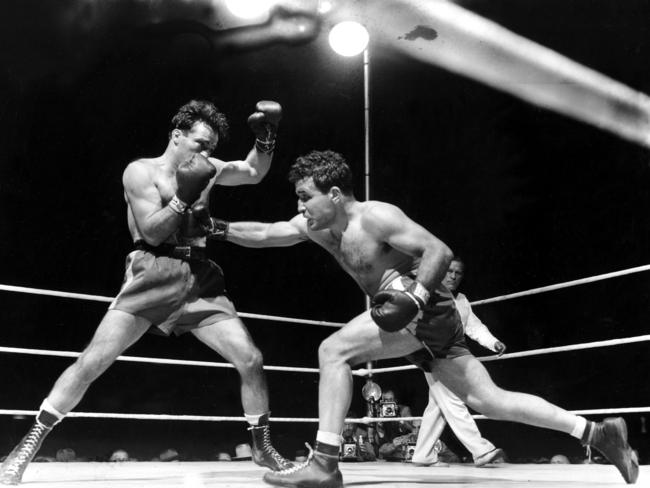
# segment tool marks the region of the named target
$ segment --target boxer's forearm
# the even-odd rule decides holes
[[[293,245],[305,240],[301,233],[292,225],[288,222],[262,223],[260,222],[231,222],[228,229],[227,240],[236,244],[247,247],[259,248],[266,247],[281,247]]]
[[[442,281],[445,276],[446,272],[453,257],[453,253],[444,243],[433,236],[430,236],[431,244],[425,247],[417,272],[417,281],[421,283],[430,290],[435,289]]]
[[[166,206],[156,212],[146,217],[136,221],[137,228],[143,239],[149,244],[155,246],[159,245],[177,231],[182,220],[182,216],[168,206]]]

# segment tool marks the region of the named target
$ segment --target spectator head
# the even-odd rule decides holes
[[[172,448],[168,448],[160,453],[158,457],[159,457],[160,461],[163,462],[178,461],[179,455],[179,454],[176,450]]]
[[[397,402],[395,394],[393,390],[385,390],[382,394],[382,396],[381,401],[386,402]]]
[[[465,272],[465,265],[461,258],[456,255],[451,261],[445,276],[442,282],[450,291],[455,293],[459,287],[463,279]]]
[[[252,459],[252,450],[250,444],[244,443],[238,444],[235,448],[235,456],[232,460],[245,460]]]
[[[76,460],[76,454],[74,450],[70,448],[62,448],[57,451],[55,457],[57,462],[71,462]]]
[[[571,464],[567,456],[566,456],[562,454],[555,454],[550,460],[550,464]]]
[[[232,459],[229,453],[225,452],[219,452],[217,455],[217,460],[220,461],[231,461]]]
[[[129,456],[128,452],[122,449],[119,449],[114,451],[111,455],[109,459],[109,461],[114,462],[124,462],[129,461]]]

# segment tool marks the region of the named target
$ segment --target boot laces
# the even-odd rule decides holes
[[[271,442],[270,429],[268,425],[262,426],[251,426],[248,430],[255,429],[262,429],[262,445],[261,447],[262,451],[271,456],[274,461],[280,466],[287,468],[290,464],[273,446]]]
[[[38,421],[35,424],[23,440],[13,460],[6,469],[6,472],[16,476],[27,461],[28,463],[34,454],[39,442],[44,434],[49,429]]]
[[[296,464],[289,468],[279,471],[275,472],[275,474],[284,476],[293,474],[307,467],[311,462],[314,456],[314,451],[308,443],[304,443],[309,452],[307,460],[301,463]]]

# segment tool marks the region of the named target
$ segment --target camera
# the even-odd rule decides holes
[[[411,443],[406,444],[405,448],[405,461],[411,461],[413,457],[415,450],[416,443]]]
[[[380,402],[380,417],[398,417],[397,407],[396,403],[391,401]]]
[[[341,461],[355,461],[359,460],[358,446],[357,446],[356,442],[344,442],[341,447],[340,456],[339,455]]]

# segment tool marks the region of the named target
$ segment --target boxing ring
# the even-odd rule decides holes
[[[424,487],[449,488],[480,487],[545,488],[565,487],[602,488],[626,486],[615,467],[607,465],[556,465],[500,464],[478,469],[472,465],[454,464],[447,468],[422,468],[405,463],[379,462],[341,463],[340,468],[343,474],[345,486],[368,488],[374,487],[395,488]],[[50,488],[113,487],[125,488],[164,487],[200,488],[206,487],[233,488],[259,488],[267,485],[261,479],[266,470],[257,466],[252,461],[234,462],[119,463],[36,463],[27,468],[22,486],[33,488],[45,487]],[[642,466],[637,486],[643,486],[650,474],[646,466]]]
[[[340,463],[346,485],[394,487],[434,485],[441,487],[478,486],[544,487],[563,486],[619,486],[624,483],[615,467],[610,465],[590,464],[577,465],[499,464],[480,469],[468,464],[453,464],[447,468],[427,468],[404,462],[378,462]],[[144,486],[221,487],[234,487],[263,486],[262,475],[265,470],[248,461],[217,462],[117,463],[79,462],[69,463],[31,463],[22,480],[28,486],[68,487],[97,486],[140,487]],[[650,341],[650,334],[507,353],[500,357],[493,355],[478,358],[485,362],[502,361],[599,348],[607,348]],[[245,422],[244,416],[167,415],[139,413],[96,412],[73,411],[68,414],[68,418],[117,419],[148,421],[197,422]],[[471,304],[477,306],[525,297],[649,271],[650,264],[476,301]],[[0,291],[99,302],[112,302],[111,297],[7,285],[0,285]],[[212,368],[234,368],[228,363],[169,359],[151,357],[121,356],[117,359],[124,362]],[[266,320],[319,327],[340,328],[342,323],[247,313],[238,313],[243,319]],[[650,406],[630,406],[622,408],[609,408],[604,405],[589,409],[571,410],[575,414],[587,416],[602,415],[640,414],[650,412]],[[80,352],[23,348],[2,344],[0,353],[27,356],[77,357]],[[379,368],[361,368],[352,370],[355,377],[368,377],[390,372],[399,372],[417,369],[412,365]],[[34,416],[38,411],[14,408],[9,397],[2,399],[0,415],[11,416]],[[318,374],[318,368],[265,365],[265,371]],[[317,423],[317,417],[272,417],[271,422]],[[641,465],[638,486],[644,486],[650,479],[650,467]],[[377,419],[365,417],[348,420],[369,424]],[[392,420],[418,420],[422,417],[402,417]],[[482,416],[475,415],[475,419],[486,419]],[[422,390],[427,385],[422,378]]]

